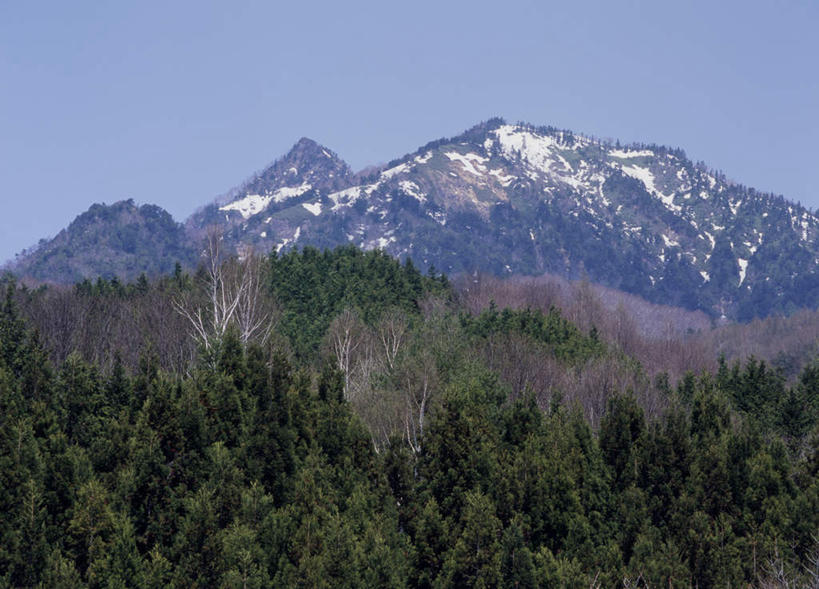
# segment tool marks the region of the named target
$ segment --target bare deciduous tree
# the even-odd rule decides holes
[[[347,308],[332,321],[328,332],[331,348],[338,367],[344,374],[344,390],[345,398],[349,393],[351,372],[354,365],[353,361],[355,353],[362,344],[364,331],[364,327],[354,310]]]
[[[383,349],[385,361],[390,370],[394,369],[395,362],[404,341],[408,328],[408,322],[405,314],[398,309],[393,309],[384,313],[377,328],[378,338]]]
[[[238,328],[240,339],[245,343],[253,339],[267,341],[272,328],[272,312],[265,308],[263,292],[263,261],[250,250],[245,250],[240,260],[227,258],[223,248],[223,238],[218,229],[213,228],[208,231],[205,250],[206,270],[203,287],[208,302],[204,305],[194,305],[191,301],[174,300],[174,306],[188,321],[193,329],[195,338],[209,352],[224,335],[230,326]]]
[[[264,288],[266,274],[264,260],[249,249],[235,266],[241,276],[233,278],[233,283],[240,285],[237,289],[239,300],[236,311],[236,320],[241,338],[244,343],[253,340],[260,341],[263,345],[269,339],[273,324],[273,310],[267,307]]]

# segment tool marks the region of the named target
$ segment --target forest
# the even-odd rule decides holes
[[[0,587],[585,587],[819,587],[819,364],[816,359],[815,314],[717,328],[663,312],[661,328],[650,332],[625,302],[612,311],[591,287],[581,284],[561,292],[555,287],[422,272],[379,251],[302,249],[281,255],[228,257],[213,238],[200,268],[128,283],[102,278],[69,286],[28,286],[4,276],[0,312]]]

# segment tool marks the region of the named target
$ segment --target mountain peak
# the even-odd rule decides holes
[[[326,158],[336,162],[344,162],[334,152],[314,140],[307,137],[301,137],[294,145],[283,159],[290,160],[296,158],[300,160],[316,158],[317,159]]]
[[[68,283],[95,276],[118,277],[131,280],[143,272],[150,275],[170,273],[176,262],[191,264],[195,258],[182,226],[174,221],[171,215],[159,206],[147,204],[138,206],[131,198],[110,204],[96,203],[78,216],[53,239],[41,242],[38,247],[15,260],[12,269],[19,274],[38,280]]]

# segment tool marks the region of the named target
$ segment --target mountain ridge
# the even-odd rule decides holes
[[[498,275],[551,273],[569,278],[583,277],[654,301],[707,311],[710,315],[743,318],[815,306],[819,300],[819,280],[817,276],[819,221],[810,210],[779,197],[727,180],[724,174],[688,159],[683,149],[643,143],[621,144],[549,126],[536,126],[493,118],[452,137],[436,139],[388,163],[356,173],[333,151],[304,136],[285,154],[223,196],[200,208],[184,224],[191,245],[212,225],[219,226],[229,246],[281,251],[306,245],[326,248],[350,242],[364,249],[381,248],[399,258],[411,257],[422,269],[431,266],[449,272],[487,271]]]

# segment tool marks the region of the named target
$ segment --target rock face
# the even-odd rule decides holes
[[[333,152],[308,139],[301,139],[289,153],[218,201],[205,207],[186,220],[187,245],[173,222],[159,223],[163,252],[174,252],[185,262],[208,226],[219,225],[230,246],[280,251],[306,245],[329,247],[351,243],[366,249],[381,248],[400,258],[411,257],[417,265],[452,272],[479,270],[501,275],[550,273],[572,278],[583,277],[658,302],[742,319],[819,304],[817,217],[799,205],[727,181],[724,176],[688,159],[682,150],[653,145],[622,145],[603,142],[566,131],[492,119],[450,139],[439,139],[385,166],[356,174]],[[111,242],[111,266],[103,259],[77,265],[71,279],[85,272],[112,274],[139,264]],[[36,262],[20,268],[38,268],[38,276],[55,278],[55,267]],[[50,243],[33,254],[35,258],[50,248]]]

